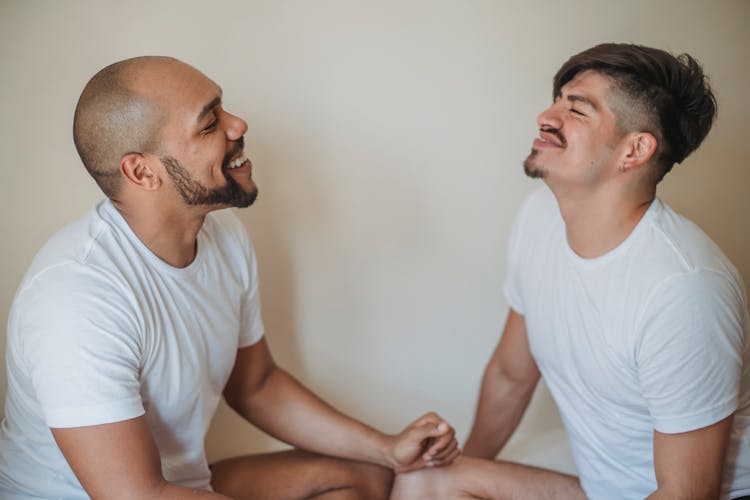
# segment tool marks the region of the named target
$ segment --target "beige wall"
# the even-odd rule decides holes
[[[500,291],[504,275],[504,243],[518,203],[537,184],[523,177],[520,166],[535,133],[535,115],[549,103],[551,76],[570,54],[602,41],[632,41],[690,53],[701,59],[715,86],[720,105],[720,119],[702,149],[666,178],[660,195],[710,233],[750,282],[750,195],[747,170],[750,62],[750,1],[507,2],[466,1],[235,1],[213,2],[151,1],[0,1],[0,6],[0,143],[2,147],[0,194],[0,317],[5,319],[16,287],[36,250],[54,231],[90,207],[100,195],[80,164],[71,141],[71,114],[82,86],[96,70],[115,60],[142,54],[170,54],[194,64],[224,87],[226,107],[249,121],[247,144],[262,193],[256,206],[240,213],[255,239],[262,272],[262,291],[269,341],[279,362],[340,408],[392,432],[426,409],[436,409],[455,423],[462,440],[469,429],[481,371],[497,340],[507,308]],[[210,458],[279,446],[243,425],[224,408],[209,435]],[[559,424],[550,397],[541,391],[524,428],[528,433]],[[5,394],[5,375],[0,376],[0,396]]]

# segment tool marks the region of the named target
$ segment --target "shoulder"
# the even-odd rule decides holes
[[[112,289],[125,289],[125,283],[119,276],[119,261],[123,260],[121,254],[129,253],[127,247],[122,241],[127,238],[107,217],[107,206],[109,202],[105,200],[99,203],[80,218],[54,233],[34,257],[19,287],[20,294],[32,291],[49,294],[53,291],[86,292],[93,294]],[[109,209],[114,210],[110,204]]]
[[[65,325],[81,325],[85,323],[109,324],[113,322],[128,323],[136,327],[137,301],[133,291],[122,277],[112,270],[76,261],[64,261],[49,266],[26,278],[17,293],[12,306],[10,320],[19,323],[25,334],[36,327],[43,327],[52,330],[62,330]]]
[[[36,274],[43,273],[46,269],[67,263],[81,263],[87,260],[101,238],[106,237],[110,229],[107,223],[99,216],[98,209],[105,202],[101,202],[87,212],[78,219],[56,231],[45,243],[36,254],[26,274],[27,278],[33,278]]]
[[[121,263],[124,260],[120,254],[127,252],[117,240],[120,238],[110,224],[99,216],[99,204],[78,220],[59,230],[51,237],[34,257],[18,288],[14,302],[14,310],[29,302],[44,311],[58,304],[74,307],[80,310],[91,301],[106,309],[108,305],[106,301],[115,296],[132,299],[133,292],[122,274]]]
[[[122,262],[127,260],[118,255],[126,252],[118,241],[121,237],[107,220],[102,218],[99,211],[105,201],[93,208],[81,218],[56,232],[40,250],[34,258],[15,295],[9,316],[8,337],[18,336],[20,341],[26,344],[37,341],[48,341],[53,338],[69,340],[85,331],[92,325],[117,325],[116,329],[130,332],[138,328],[137,315],[138,306],[136,295],[122,272]]]
[[[719,287],[729,287],[732,293],[740,297],[744,295],[744,288],[740,274],[716,243],[699,227],[691,221],[672,210],[667,204],[656,199],[658,206],[650,220],[646,237],[641,239],[642,252],[649,258],[644,260],[645,266],[653,269],[653,277],[659,280],[659,289],[672,288],[683,293],[695,294],[702,290],[710,290]]]
[[[743,284],[739,277],[716,266],[703,265],[673,272],[656,283],[646,296],[636,324],[639,333],[638,352],[650,352],[652,356],[658,356],[660,352],[693,350],[694,349],[736,354],[741,352],[747,328],[747,303]]]

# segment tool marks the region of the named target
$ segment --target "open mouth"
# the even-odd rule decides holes
[[[228,164],[227,167],[228,170],[232,170],[241,167],[247,163],[249,161],[247,157],[243,155],[235,159]]]

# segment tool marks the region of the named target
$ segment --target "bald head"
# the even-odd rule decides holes
[[[120,187],[120,159],[128,153],[154,152],[158,147],[160,129],[165,117],[163,111],[142,85],[143,80],[158,73],[160,68],[181,63],[173,58],[146,56],[121,61],[106,67],[93,76],[82,92],[75,111],[73,131],[75,145],[85,166],[105,194],[110,198],[116,195]]]

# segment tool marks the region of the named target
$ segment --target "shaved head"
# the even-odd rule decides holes
[[[167,57],[143,56],[118,62],[108,66],[96,73],[86,85],[80,97],[75,111],[73,131],[75,145],[85,167],[105,194],[111,198],[118,193],[121,180],[120,161],[123,156],[129,153],[154,152],[158,147],[160,129],[165,117],[158,105],[142,90],[138,90],[137,80],[156,69],[179,61]]]

